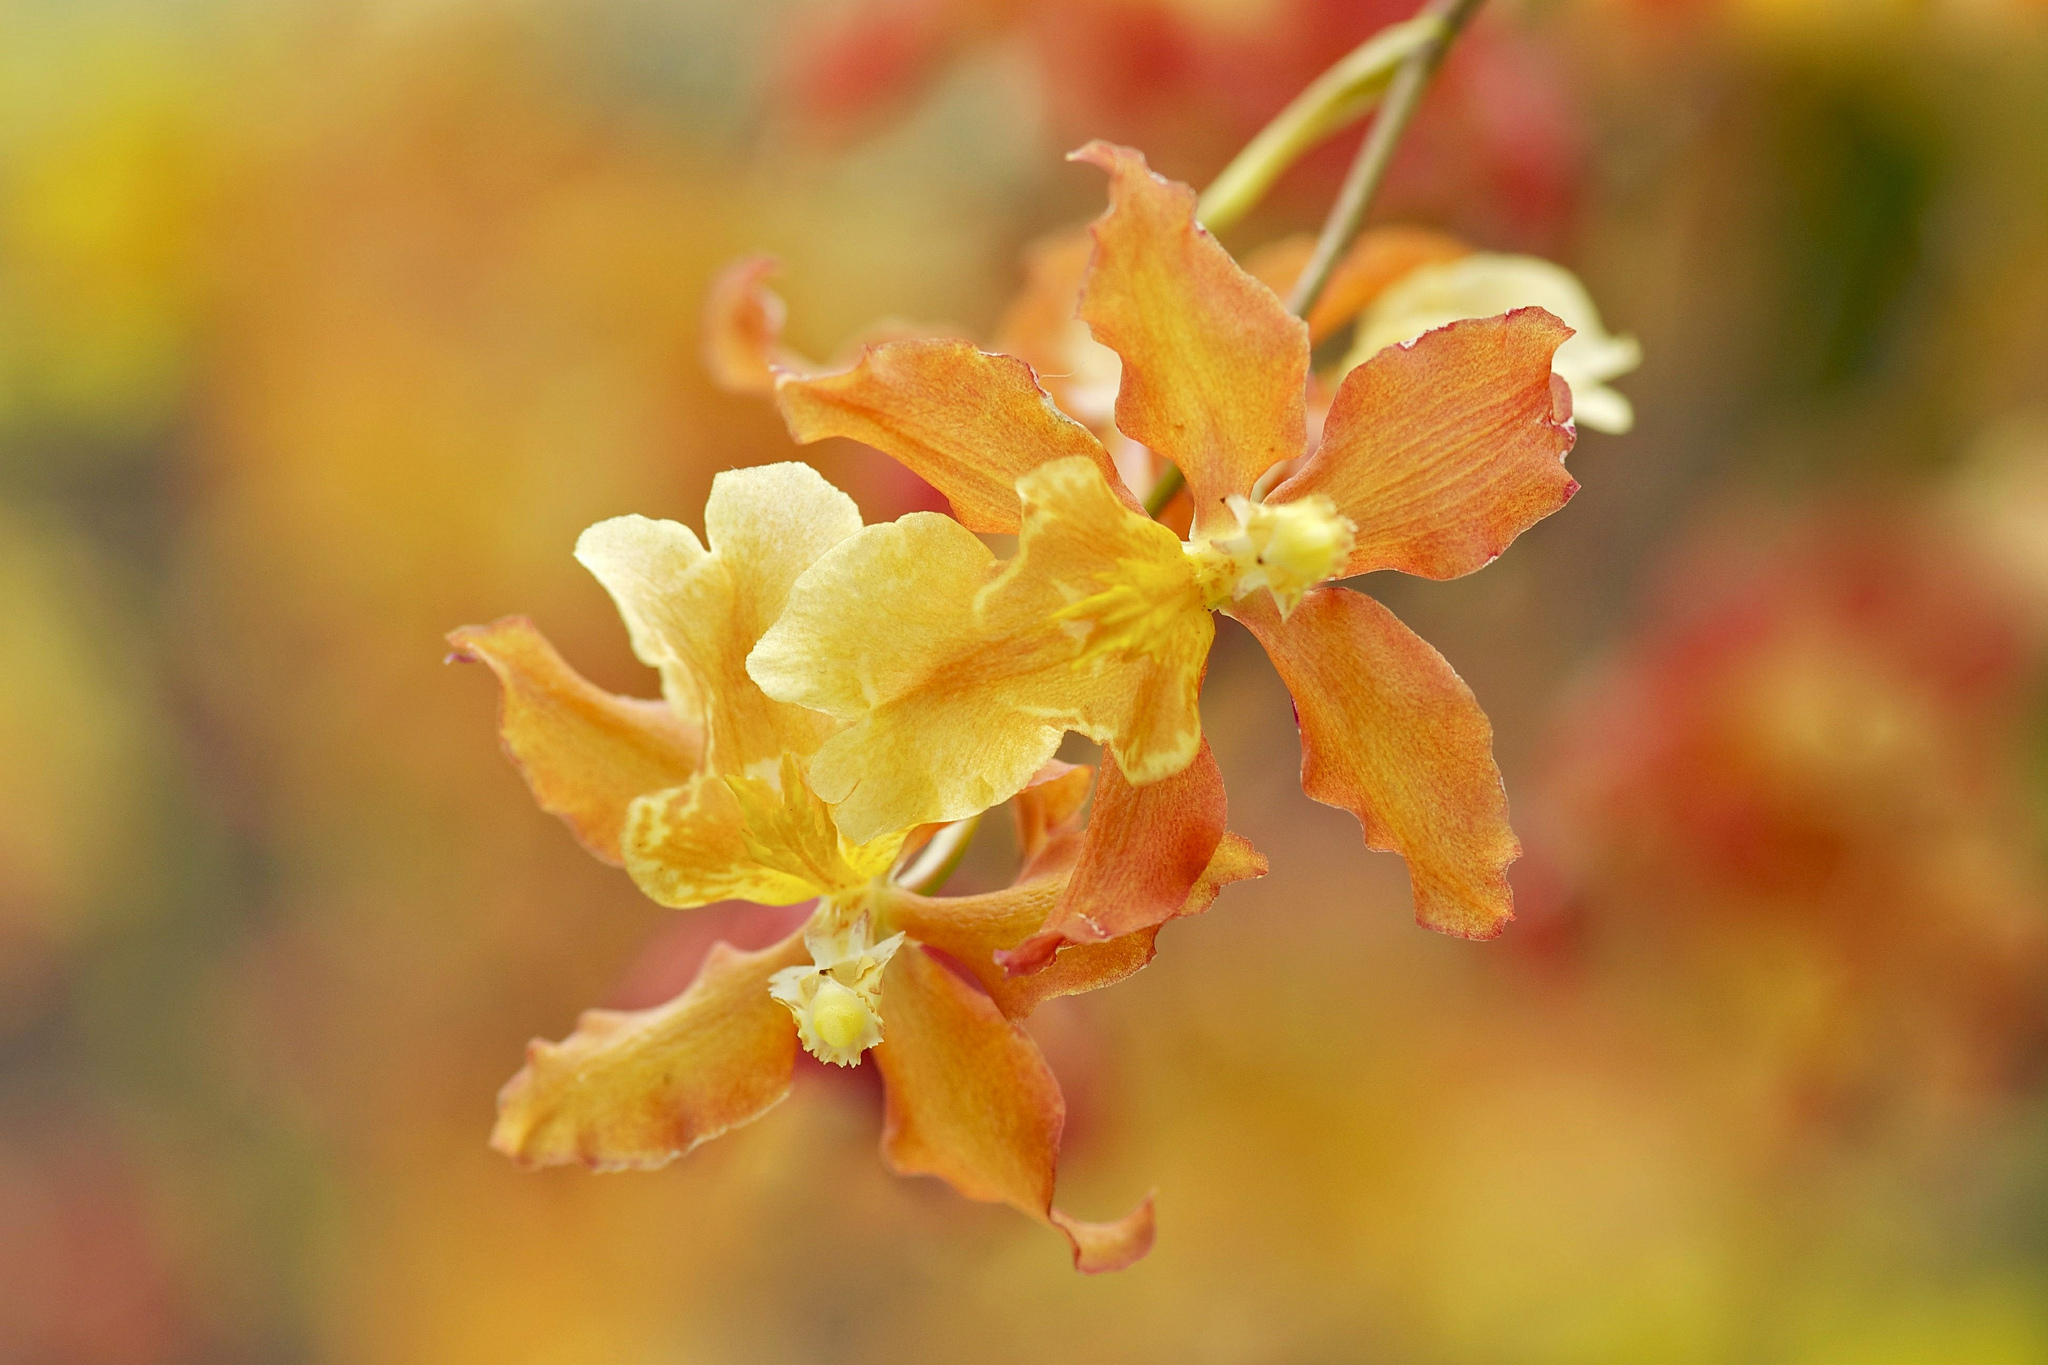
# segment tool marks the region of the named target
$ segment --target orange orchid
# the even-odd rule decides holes
[[[1064,1107],[1058,1085],[1020,1020],[1042,1000],[1112,984],[1148,963],[1160,924],[1207,908],[1226,883],[1264,874],[1264,860],[1226,829],[1222,782],[1206,752],[1171,780],[1135,789],[1105,766],[1084,827],[1089,771],[1044,764],[1013,800],[1025,864],[1015,886],[984,895],[944,898],[920,893],[952,834],[902,826],[853,842],[802,772],[837,722],[762,694],[742,662],[783,608],[794,580],[862,529],[854,504],[805,465],[785,464],[719,474],[704,512],[708,545],[681,524],[620,517],[587,530],[576,552],[616,599],[638,656],[662,673],[662,700],[616,697],[589,684],[521,617],[453,632],[454,657],[488,663],[503,684],[502,740],[543,808],[561,816],[594,855],[626,867],[650,897],[677,908],[736,898],[773,906],[817,901],[805,927],[758,953],[716,945],[688,989],[651,1010],[587,1012],[566,1041],[532,1043],[527,1065],[503,1090],[493,1144],[525,1166],[581,1163],[596,1169],[655,1168],[769,1109],[787,1094],[799,1044],[822,1061],[850,1067],[873,1055],[887,1095],[883,1156],[897,1172],[936,1174],[971,1198],[1011,1204],[1062,1231],[1081,1270],[1114,1270],[1143,1256],[1152,1238],[1151,1200],[1113,1224],[1079,1223],[1051,1204]],[[1049,931],[1085,946],[1028,981],[1010,981],[995,958]]]
[[[1310,329],[1198,225],[1194,191],[1149,172],[1139,152],[1096,142],[1075,155],[1109,172],[1111,208],[1095,225],[1079,315],[1121,364],[1116,427],[1184,472],[1194,507],[1188,542],[1143,513],[1098,436],[1055,406],[1025,361],[955,341],[901,340],[869,346],[850,370],[776,376],[777,397],[798,440],[850,435],[895,456],[948,496],[959,522],[925,514],[866,528],[829,549],[792,587],[786,611],[749,655],[747,669],[768,697],[820,711],[842,725],[811,757],[807,778],[851,840],[982,810],[1022,788],[1072,729],[1105,744],[1126,780],[1140,788],[1183,772],[1203,748],[1197,701],[1217,609],[1245,623],[1266,647],[1296,700],[1308,795],[1359,817],[1369,846],[1406,857],[1421,922],[1464,937],[1493,937],[1512,915],[1505,869],[1517,854],[1485,715],[1446,661],[1375,602],[1330,580],[1387,568],[1444,580],[1480,568],[1577,489],[1561,462],[1573,443],[1570,391],[1552,360],[1571,330],[1540,308],[1457,322],[1380,351],[1342,377],[1316,449],[1306,451]],[[1069,937],[1056,926],[1008,958],[1013,971],[1043,967]],[[972,532],[1018,532],[1017,556],[1001,562]]]

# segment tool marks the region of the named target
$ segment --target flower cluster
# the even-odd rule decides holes
[[[495,1144],[522,1163],[654,1167],[763,1112],[787,1093],[798,1048],[839,1067],[874,1060],[887,1091],[884,1156],[897,1171],[937,1174],[969,1197],[1010,1203],[1064,1231],[1083,1270],[1128,1265],[1151,1244],[1151,1201],[1114,1224],[1079,1223],[1051,1203],[1063,1108],[1058,1087],[1021,1022],[1044,999],[1105,986],[1146,965],[1165,922],[1206,909],[1226,884],[1265,872],[1261,857],[1226,827],[1226,796],[1197,709],[1217,612],[1236,618],[1262,642],[1295,699],[1309,796],[1355,814],[1370,846],[1406,857],[1421,922],[1471,939],[1495,936],[1512,914],[1506,869],[1517,853],[1485,716],[1448,663],[1379,604],[1336,581],[1383,568],[1446,579],[1478,569],[1569,497],[1574,390],[1617,427],[1628,409],[1603,383],[1633,362],[1632,344],[1607,337],[1570,276],[1415,231],[1368,234],[1308,320],[1289,315],[1275,292],[1306,254],[1286,243],[1243,268],[1198,222],[1194,191],[1153,174],[1135,150],[1095,143],[1075,155],[1109,173],[1111,205],[1085,238],[1057,238],[1035,253],[1031,287],[1003,326],[1012,355],[951,338],[905,335],[870,343],[850,364],[818,367],[787,351],[759,259],[728,272],[710,302],[710,365],[728,386],[773,393],[798,441],[850,436],[891,455],[946,495],[954,515],[918,512],[876,526],[805,464],[721,473],[704,512],[705,539],[676,523],[624,516],[587,530],[576,553],[615,598],[637,655],[662,676],[662,700],[617,698],[576,676],[523,618],[455,632],[456,655],[489,664],[503,684],[502,736],[541,804],[663,906],[815,904],[804,928],[759,953],[716,947],[687,991],[653,1010],[587,1013],[566,1042],[537,1044],[501,1097]],[[1010,888],[968,897],[933,895],[977,819],[1008,803],[1022,863]],[[1133,493],[1164,461],[1185,475],[1185,538]],[[1311,341],[1356,321],[1356,352],[1331,374],[1312,372]],[[1057,759],[1069,730],[1103,746],[1098,773]],[[1016,535],[1006,561],[981,536]]]

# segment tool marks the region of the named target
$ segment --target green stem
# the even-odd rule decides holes
[[[1400,140],[1451,45],[1484,0],[1429,0],[1421,16],[1439,19],[1440,29],[1406,58],[1390,84],[1378,115],[1367,133],[1319,237],[1313,254],[1289,297],[1289,311],[1305,317],[1329,283],[1337,264],[1360,228],[1368,208],[1384,177]]]
[[[895,880],[906,889],[920,895],[933,895],[942,889],[965,857],[982,817],[977,815],[952,823],[940,829]]]
[[[1177,465],[1168,463],[1158,476],[1144,498],[1143,505],[1146,513],[1156,520],[1185,483],[1184,475]]]
[[[1197,217],[1210,231],[1221,232],[1241,219],[1303,154],[1372,109],[1403,62],[1441,35],[1442,19],[1429,12],[1379,31],[1320,75],[1255,136],[1201,194]]]

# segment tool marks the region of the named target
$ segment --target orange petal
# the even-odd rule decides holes
[[[1081,814],[1087,799],[1095,770],[1087,765],[1074,765],[1055,759],[1048,761],[1010,803],[1018,843],[1020,864],[1029,871],[1055,840],[1082,827]]]
[[[529,1046],[527,1065],[501,1090],[492,1146],[525,1167],[581,1163],[598,1170],[660,1167],[710,1138],[758,1117],[787,1095],[798,1042],[790,1013],[768,995],[770,974],[811,960],[800,932],[769,949],[748,954],[716,943],[692,985],[666,1004],[640,1011],[587,1011],[574,1034],[559,1044],[536,1040]]]
[[[1351,322],[1390,285],[1420,267],[1455,260],[1471,254],[1471,248],[1452,236],[1427,229],[1407,226],[1373,228],[1361,234],[1337,266],[1307,318],[1312,343],[1319,343]],[[1264,246],[1247,256],[1243,267],[1283,298],[1291,289],[1314,251],[1315,237],[1299,233]]]
[[[1115,419],[1123,433],[1179,466],[1193,494],[1199,527],[1229,523],[1223,497],[1248,493],[1257,477],[1275,463],[1301,455],[1306,439],[1305,393],[1309,359],[1308,330],[1269,289],[1244,271],[1195,219],[1196,195],[1188,186],[1151,174],[1139,152],[1098,141],[1071,155],[1109,171],[1111,208],[1094,224],[1095,251],[1087,273],[1081,311],[1098,340],[1121,356],[1123,372]]]
[[[1106,450],[1090,431],[1058,410],[1039,386],[1028,364],[1011,356],[991,354],[958,340],[903,340],[868,347],[852,369],[811,379],[784,378],[776,392],[793,438],[804,443],[836,436],[858,440],[889,454],[946,495],[958,520],[976,532],[1016,532],[1020,521],[1017,478],[1049,460],[1075,455],[1090,459],[1133,508]]]
[[[1179,915],[1209,864],[1225,831],[1227,808],[1223,779],[1206,739],[1193,762],[1179,774],[1140,788],[1132,787],[1113,763],[1103,765],[1081,857],[1054,911],[1040,931],[995,957],[1011,974],[1033,973],[1049,965],[1060,948],[1070,944],[1100,943],[1158,925]]]
[[[1352,812],[1360,820],[1368,847],[1401,853],[1407,861],[1419,923],[1473,940],[1495,937],[1513,916],[1506,870],[1521,849],[1509,825],[1506,799],[1491,751],[1492,728],[1469,690],[1441,656],[1376,601],[1347,589],[1325,586],[1311,591],[1284,624],[1266,598],[1250,598],[1230,610],[1260,638],[1293,696],[1301,733],[1304,789],[1311,799]]]
[[[870,1054],[880,1068],[887,1092],[882,1154],[897,1173],[937,1175],[968,1198],[1010,1205],[1063,1231],[1071,1244],[1077,1268],[1088,1271],[1118,1269],[1141,1256],[1150,1244],[1149,1201],[1120,1225],[1075,1225],[1052,1209],[1056,1163],[1065,1114],[1060,1088],[1032,1039],[982,995],[921,950],[898,952],[888,967],[882,992],[883,1040]]]
[[[500,734],[507,753],[525,778],[541,808],[562,818],[591,853],[615,865],[624,863],[620,842],[629,804],[635,797],[682,783],[696,770],[702,755],[702,732],[679,718],[667,703],[622,697],[600,690],[577,674],[527,618],[512,616],[484,626],[466,626],[448,634],[453,659],[487,663],[501,682]]]
[[[773,392],[777,370],[788,368],[802,373],[812,367],[781,344],[787,311],[783,302],[764,282],[779,266],[772,256],[752,255],[731,263],[714,278],[706,297],[703,321],[702,354],[707,370],[720,387],[734,393],[766,395]]]
[[[1095,990],[1126,978],[1151,962],[1158,924],[1102,942],[1076,944],[1060,952],[1044,969],[1013,977],[996,958],[1042,927],[1060,902],[1069,877],[1063,872],[1028,879],[1011,888],[975,896],[927,898],[893,888],[883,893],[893,926],[946,953],[977,978],[1005,1016],[1023,1019],[1045,1000]],[[1168,920],[1203,913],[1229,883],[1266,875],[1267,863],[1245,839],[1225,833],[1203,874]]]
[[[1546,311],[1525,308],[1496,318],[1465,320],[1425,334],[1410,346],[1389,346],[1345,376],[1330,410],[1321,446],[1304,466],[1268,494],[1275,503],[1314,493],[1328,494],[1357,526],[1356,544],[1344,575],[1389,568],[1436,579],[1454,578],[1490,563],[1521,532],[1563,505],[1579,487],[1562,465],[1574,442],[1568,387],[1552,379],[1552,356],[1571,331]]]

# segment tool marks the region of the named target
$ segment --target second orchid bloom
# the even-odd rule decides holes
[[[1562,463],[1574,440],[1571,385],[1553,367],[1572,330],[1540,307],[1456,322],[1376,352],[1345,374],[1309,449],[1310,330],[1196,223],[1194,191],[1150,173],[1138,152],[1097,142],[1076,155],[1110,173],[1110,197],[1080,289],[1079,315],[1122,365],[1114,419],[1122,436],[1179,467],[1194,503],[1188,541],[1145,515],[1098,436],[1055,406],[1025,362],[955,341],[907,340],[873,344],[849,370],[781,375],[777,396],[798,439],[851,436],[893,455],[948,496],[959,520],[920,513],[846,537],[804,574],[746,666],[767,695],[843,722],[810,762],[810,785],[856,842],[927,821],[957,820],[1019,791],[1073,729],[1105,745],[1128,781],[1141,786],[1185,772],[1202,747],[1198,697],[1218,609],[1247,625],[1268,651],[1295,699],[1308,795],[1355,814],[1370,846],[1406,857],[1421,922],[1464,937],[1493,937],[1512,915],[1506,868],[1517,855],[1485,715],[1445,660],[1374,601],[1331,581],[1386,568],[1443,580],[1477,570],[1577,489]],[[974,532],[1017,532],[1016,557],[999,562]],[[1048,938],[1009,959],[1013,971],[1043,966],[1059,943]]]

